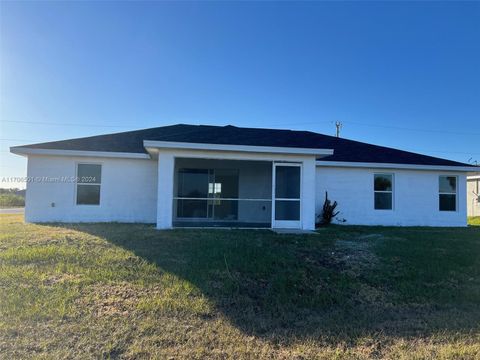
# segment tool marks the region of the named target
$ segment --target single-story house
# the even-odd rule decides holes
[[[29,145],[12,147],[11,152],[28,157],[28,164],[25,218],[27,222],[131,222],[156,223],[157,228],[222,226],[234,227],[314,229],[317,215],[321,213],[326,191],[330,200],[337,201],[339,213],[334,222],[345,224],[417,226],[467,226],[467,173],[478,169],[467,164],[306,131],[301,131],[178,124],[170,126]]]
[[[467,176],[467,212],[468,216],[480,216],[480,173],[471,176]]]

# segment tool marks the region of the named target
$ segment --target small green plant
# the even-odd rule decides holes
[[[339,211],[335,211],[336,208],[338,204],[336,200],[332,203],[328,198],[328,192],[326,192],[324,206],[323,204],[322,214],[318,215],[317,220],[318,220],[316,226],[318,227],[324,225],[329,225],[334,217],[338,215]]]

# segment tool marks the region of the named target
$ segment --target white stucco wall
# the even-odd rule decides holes
[[[168,229],[172,227],[173,217],[173,212],[174,178],[175,157],[173,153],[169,152],[162,152],[158,154],[158,178],[157,201],[157,214],[156,225],[158,229]]]
[[[424,226],[465,226],[467,214],[467,194],[465,173],[461,172],[352,168],[316,166],[314,156],[303,156],[211,151],[161,150],[156,160],[30,155],[28,161],[28,175],[30,179],[37,177],[75,177],[77,163],[102,163],[101,205],[76,205],[75,197],[76,185],[71,182],[31,182],[27,184],[25,220],[31,222],[133,222],[156,223],[158,228],[168,228],[172,227],[175,158],[182,158],[269,161],[289,161],[302,163],[302,229],[314,229],[315,213],[320,213],[326,190],[330,198],[339,202],[339,219],[346,219],[345,224]],[[394,210],[374,210],[373,173],[394,173]],[[441,212],[438,208],[438,175],[458,175],[457,212]]]
[[[60,177],[76,177],[76,163],[94,163],[102,165],[102,174],[100,196],[100,205],[76,205],[76,184],[71,182],[48,182],[44,181],[27,183],[25,218],[26,222],[133,222],[156,223],[157,173],[157,161],[140,159],[122,159],[52,156],[29,156],[27,170],[28,178],[43,177],[53,178]]]
[[[301,213],[302,229],[309,230],[315,230],[316,198],[316,165],[315,158],[311,157],[304,160],[302,164],[302,171],[301,204]]]
[[[340,212],[337,218],[346,220],[345,225],[376,225],[409,226],[466,226],[467,221],[466,207],[466,174],[458,172],[448,172],[409,170],[350,168],[334,168],[321,166],[316,169],[316,213],[320,214],[325,198],[325,191],[328,191],[329,200],[338,201],[338,208]],[[394,173],[394,201],[393,210],[374,210],[374,192],[373,185],[375,173]],[[439,175],[454,175],[458,177],[457,211],[453,212],[439,211],[438,182]]]
[[[480,178],[472,178],[467,180],[467,210],[468,216],[480,216]]]

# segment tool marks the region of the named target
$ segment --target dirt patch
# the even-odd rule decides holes
[[[88,287],[84,294],[77,302],[82,308],[87,309],[89,313],[96,317],[118,315],[123,316],[127,316],[135,310],[140,299],[148,293],[156,292],[160,289],[146,289],[141,287],[137,287],[127,283],[122,283],[120,284],[100,284]]]
[[[58,284],[60,284],[66,282],[71,282],[80,279],[80,276],[76,275],[68,274],[59,274],[57,275],[53,275],[46,278],[42,283],[46,286],[52,286]]]
[[[363,235],[351,240],[337,240],[335,243],[335,247],[332,256],[341,266],[343,272],[348,272],[355,276],[357,276],[362,270],[374,268],[378,263],[378,259],[372,250],[373,243],[384,239],[383,235],[377,234],[369,234],[367,235]]]

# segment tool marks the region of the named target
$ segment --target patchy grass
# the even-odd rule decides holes
[[[318,235],[279,235],[266,231],[190,230],[158,231],[147,225],[106,224],[40,225],[24,224],[20,215],[0,215],[0,354],[6,358],[189,358],[276,358],[359,359],[376,358],[405,359],[443,358],[476,359],[480,350],[480,227],[447,229],[430,228],[332,227],[321,229]]]
[[[480,226],[480,217],[469,217],[468,220],[469,225],[476,226]]]

